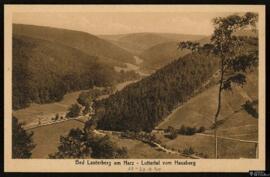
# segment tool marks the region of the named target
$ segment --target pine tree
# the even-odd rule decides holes
[[[29,133],[25,131],[22,127],[23,124],[18,122],[17,118],[16,117],[12,117],[12,158],[30,158],[32,154],[31,152],[35,147],[35,145],[32,140],[33,132]]]

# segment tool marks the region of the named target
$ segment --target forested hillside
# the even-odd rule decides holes
[[[107,41],[97,37],[88,33],[70,30],[64,29],[55,28],[30,25],[17,24],[13,24],[13,34],[28,36],[34,38],[46,40],[64,45],[80,50],[89,55],[94,56],[98,56],[101,61],[107,64],[114,65],[120,65],[124,62],[135,63],[133,57],[130,53],[123,49]]]
[[[178,42],[167,42],[165,43],[159,44],[152,47],[146,50],[140,54],[140,57],[144,59],[143,66],[144,68],[149,69],[153,69],[155,70],[160,68],[164,66],[174,60],[178,59],[178,58],[183,56],[190,52],[189,50],[179,50],[178,47]]]
[[[98,124],[98,128],[104,129],[117,130],[150,131],[167,115],[178,105],[184,102],[191,97],[195,90],[199,89],[203,83],[209,79],[217,70],[218,60],[212,55],[208,55],[204,52],[189,54],[175,61],[159,70],[154,74],[137,83],[131,85],[107,99],[101,101],[96,103],[98,110],[97,116]]]
[[[206,48],[186,55],[158,70],[150,76],[140,81],[129,86],[123,90],[108,98],[109,99],[102,100],[96,104],[99,112],[97,113],[98,127],[102,129],[119,130],[123,130],[141,131],[139,130],[149,131],[153,129],[157,124],[175,108],[189,99],[193,95],[196,90],[200,89],[205,82],[217,71],[219,62],[218,58],[213,54],[209,53],[207,47],[203,46]],[[246,44],[236,52],[244,53],[250,53],[258,50],[258,39],[253,37],[244,37],[240,39]]]
[[[94,86],[104,86],[113,84],[124,80],[131,75],[134,76],[134,73],[126,73],[122,75],[119,73],[115,72],[112,66],[105,65],[100,62],[98,57],[91,56],[77,49],[73,48],[50,41],[13,34],[13,68],[12,72],[13,100],[13,109],[23,108],[34,102],[37,103],[46,103],[61,100],[66,92],[90,88]]]

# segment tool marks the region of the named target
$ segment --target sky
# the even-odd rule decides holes
[[[19,12],[13,14],[13,23],[26,24],[55,27],[87,32],[95,35],[106,34],[119,34],[134,33],[145,32],[168,33],[195,34],[206,35],[210,35],[213,31],[212,19],[219,16],[226,16],[232,13],[196,12],[197,13],[181,12]]]

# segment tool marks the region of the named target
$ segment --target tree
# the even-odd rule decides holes
[[[79,105],[77,104],[72,104],[70,108],[69,107],[69,112],[67,113],[67,117],[72,118],[79,116],[81,109]]]
[[[32,140],[33,132],[26,132],[22,127],[23,124],[18,122],[17,118],[16,117],[12,117],[12,158],[30,158],[32,154],[31,152],[35,147],[35,145]]]
[[[169,133],[165,136],[171,139],[175,139],[176,138],[178,133],[176,129],[174,127],[170,126],[169,125],[166,131],[165,129],[165,132]]]
[[[215,157],[218,158],[217,126],[219,114],[221,108],[222,90],[232,90],[233,83],[234,84],[243,86],[246,82],[246,78],[245,73],[253,66],[257,64],[258,60],[258,50],[249,50],[245,48],[247,40],[245,37],[235,35],[236,31],[246,28],[251,28],[256,31],[256,24],[258,20],[258,14],[248,12],[243,15],[232,15],[225,17],[218,17],[213,20],[214,27],[215,27],[214,31],[212,35],[210,44],[205,44],[204,46],[200,46],[198,43],[194,43],[189,41],[185,42],[180,42],[179,48],[184,49],[189,49],[193,51],[197,51],[206,50],[213,53],[218,56],[220,62],[219,71],[220,73],[217,110],[215,114],[213,123],[214,127],[215,141]]]
[[[71,130],[67,136],[61,136],[60,139],[60,144],[56,153],[52,154],[49,155],[50,158],[58,159],[71,158],[126,158],[127,156],[127,149],[123,147],[119,147],[113,142],[112,142],[110,137],[108,136],[100,136],[96,135],[88,126],[88,128],[84,128],[84,130],[76,129],[71,129]]]
[[[78,129],[71,129],[67,137],[61,136],[60,139],[60,144],[58,147],[58,152],[49,155],[49,158],[59,159],[68,158],[87,158],[91,157],[92,150],[90,146],[87,145],[83,131],[77,128]]]
[[[92,157],[95,158],[126,158],[127,156],[127,149],[123,147],[121,148],[118,147],[115,143],[111,141],[110,137],[107,134],[106,136],[99,138],[94,138],[91,144],[93,149]]]
[[[55,116],[55,117],[56,122],[59,118],[59,116],[58,112]]]
[[[90,91],[88,92],[84,92],[80,93],[79,97],[77,98],[77,102],[83,106],[86,106],[91,105],[92,101],[92,99]]]

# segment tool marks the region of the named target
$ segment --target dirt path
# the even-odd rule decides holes
[[[29,130],[37,128],[46,126],[50,125],[57,124],[72,120],[76,120],[85,123],[79,119],[85,119],[88,117],[84,116],[78,116],[80,117],[72,118],[66,118],[62,120],[56,121],[50,121],[39,124],[29,124],[25,126],[24,127],[25,130]]]
[[[200,159],[202,158],[195,155],[189,155],[176,151],[166,148],[160,144],[156,142],[152,141],[151,142],[147,142],[137,139],[135,139],[141,141],[141,142],[149,144],[147,143],[149,143],[153,145],[158,149],[164,152],[172,154],[176,154],[187,157],[194,159]],[[116,131],[100,130],[96,130],[98,129],[94,130],[95,132],[96,133],[100,135],[104,135],[105,137],[106,133],[112,134],[114,133],[119,135],[123,132]]]
[[[258,144],[258,141],[245,140],[234,138],[227,137],[221,136],[217,136],[218,138],[223,139],[229,140],[242,142],[247,143],[253,143]],[[215,138],[214,137],[216,136],[210,134],[198,133],[195,134],[197,135],[211,137]]]

